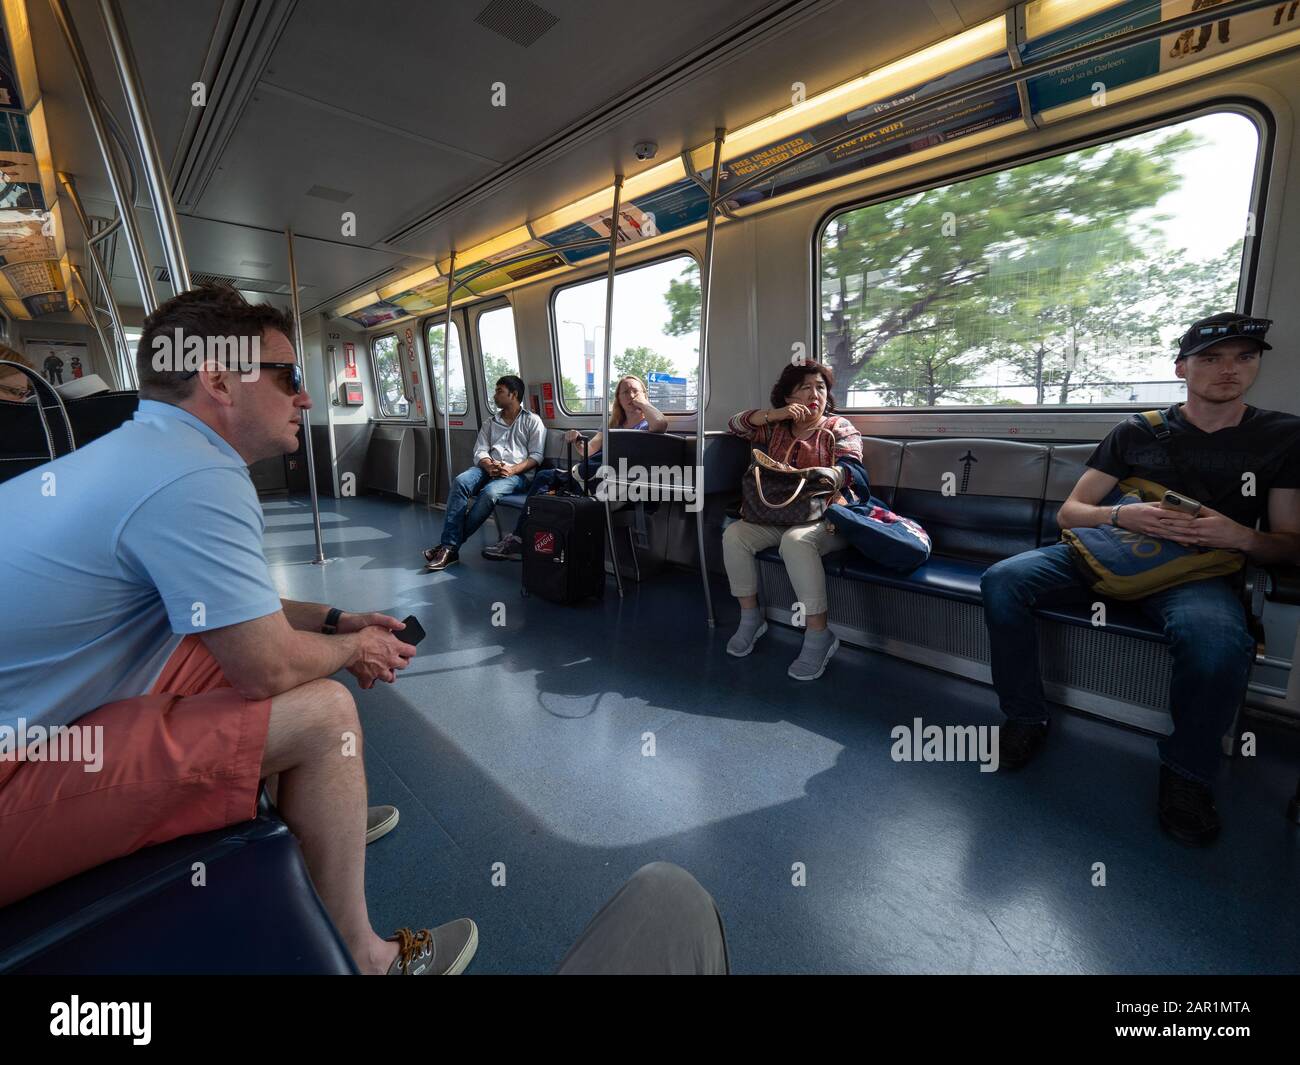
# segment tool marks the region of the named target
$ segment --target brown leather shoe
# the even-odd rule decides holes
[[[424,553],[427,560],[426,572],[439,572],[458,560],[458,553],[445,545],[440,545]]]

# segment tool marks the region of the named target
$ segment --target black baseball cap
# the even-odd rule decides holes
[[[1231,339],[1245,339],[1257,344],[1260,350],[1271,350],[1271,346],[1263,339],[1273,320],[1232,313],[1221,313],[1201,319],[1192,324],[1179,339],[1179,348],[1176,361],[1200,352],[1224,340]]]

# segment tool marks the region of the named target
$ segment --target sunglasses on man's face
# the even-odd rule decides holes
[[[300,394],[303,389],[303,375],[301,365],[296,362],[257,362],[257,366],[268,369],[286,369],[290,371],[288,382],[292,394]]]
[[[287,383],[292,394],[300,394],[303,389],[303,376],[300,364],[296,362],[257,362],[251,364],[264,369],[288,369],[290,373]],[[196,376],[199,371],[195,370],[184,374],[183,379]]]

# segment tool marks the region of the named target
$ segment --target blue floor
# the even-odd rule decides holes
[[[673,571],[587,606],[565,608],[519,595],[519,563],[489,563],[477,552],[496,535],[490,522],[446,573],[424,575],[419,550],[436,542],[442,514],[414,505],[364,498],[320,501],[328,565],[315,567],[311,518],[305,499],[267,500],[266,552],[283,596],[419,618],[430,635],[396,684],[358,693],[372,802],[398,805],[401,825],[368,849],[367,892],[377,931],[473,916],[482,936],[471,973],[550,971],[603,902],[643,863],[665,858],[689,869],[715,897],[724,918],[735,972],[1000,973],[1220,973],[1300,971],[1300,833],[1281,814],[1300,768],[1300,734],[1254,721],[1260,755],[1224,764],[1216,795],[1226,826],[1219,842],[1205,852],[1186,849],[1160,834],[1155,817],[1157,758],[1151,738],[1069,712],[1058,711],[1048,746],[1035,762],[1017,774],[981,773],[973,763],[895,763],[890,730],[919,716],[928,724],[998,724],[992,689],[881,655],[844,646],[819,682],[801,685],[785,675],[800,637],[775,626],[747,660],[730,659],[723,650],[737,613],[722,584],[714,586],[720,624],[708,630],[698,574]],[[1094,886],[1094,863],[1105,865],[1106,886]],[[806,871],[806,886],[792,885],[796,862]]]

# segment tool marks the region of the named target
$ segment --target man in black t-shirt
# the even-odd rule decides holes
[[[1061,529],[1114,525],[1152,537],[1188,545],[1236,550],[1259,564],[1300,562],[1300,416],[1253,408],[1241,399],[1258,374],[1268,320],[1220,313],[1195,323],[1181,338],[1174,372],[1187,383],[1187,401],[1164,412],[1169,432],[1163,439],[1141,418],[1121,422],[1097,447],[1057,518]],[[1240,596],[1232,579],[1219,577],[1188,582],[1138,600],[1169,636],[1172,667],[1169,708],[1175,727],[1160,743],[1159,821],[1164,829],[1185,844],[1208,844],[1221,827],[1210,787],[1220,756],[1220,743],[1243,700],[1255,649]],[[1048,716],[1039,671],[1033,607],[1043,600],[1094,595],[1074,564],[1071,547],[1063,543],[1023,553],[991,566],[981,579],[986,622],[990,634],[992,677],[1007,721],[1000,734],[1000,765],[1011,770],[1028,762],[1047,734]],[[1120,479],[1145,478],[1204,505],[1195,516],[1154,503],[1099,506]]]

